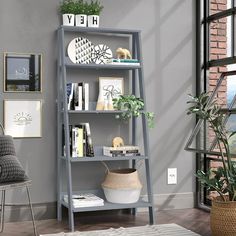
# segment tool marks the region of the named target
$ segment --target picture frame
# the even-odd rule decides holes
[[[5,52],[4,55],[4,92],[42,92],[42,54],[24,53],[17,53]]]
[[[124,94],[124,78],[118,77],[99,77],[99,94],[97,103],[96,110],[114,110],[112,100],[114,98],[118,98],[119,96]]]
[[[42,126],[42,101],[40,100],[4,100],[4,125],[5,133],[6,135],[10,135],[15,138],[37,138],[42,137],[42,130],[41,132]]]
[[[113,77],[99,77],[99,94],[101,93],[104,99],[104,100],[108,100],[108,96],[111,95],[112,99],[124,94],[124,80],[123,78]]]

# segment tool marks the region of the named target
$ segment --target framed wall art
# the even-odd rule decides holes
[[[113,104],[112,99],[115,98],[119,97],[119,95],[123,95],[124,93],[124,80],[123,78],[111,77],[99,77],[99,94],[97,103],[96,110],[113,110]]]
[[[34,54],[12,53],[4,53],[4,92],[41,92],[42,84],[42,54]]]
[[[4,123],[5,133],[14,137],[15,138],[41,137],[41,133],[42,113],[42,109],[41,100],[4,100]]]

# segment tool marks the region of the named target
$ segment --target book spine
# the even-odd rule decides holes
[[[88,83],[84,83],[84,110],[89,110],[89,84]]]
[[[80,102],[81,106],[80,104],[81,110],[84,110],[84,84],[85,83],[81,82],[77,84],[79,85],[77,86],[81,87],[81,91],[82,90],[80,97],[81,95],[81,100],[80,98],[81,102],[81,104]]]
[[[72,157],[76,157],[77,155],[76,151],[77,149],[77,145],[76,147],[77,141],[76,143],[77,139],[77,132],[76,127],[73,127],[72,130],[72,138],[71,136],[72,142]]]
[[[83,150],[83,128],[81,127],[76,128],[78,129],[78,138],[77,142],[78,148],[78,153],[77,153],[78,155],[76,156],[81,157],[85,156],[84,155]]]
[[[122,156],[126,155],[122,152],[124,151],[117,151],[103,150],[103,154],[106,156],[111,156],[109,157],[118,156]]]
[[[78,103],[77,101],[77,106],[75,106],[75,110],[77,110],[81,111],[82,109],[82,97],[83,89],[81,85],[78,85],[77,88],[77,99]]]
[[[78,84],[77,83],[73,83],[73,96],[72,103],[73,101],[72,106],[72,110],[75,110],[75,107],[78,106]]]
[[[69,145],[69,151],[71,157],[72,155],[72,125],[69,125],[69,143],[70,147]]]
[[[74,83],[74,95],[73,98],[74,96],[73,102],[74,100],[74,110],[77,110],[78,106],[78,84],[76,83]]]
[[[74,90],[73,87],[73,83],[68,83],[67,86],[67,96],[68,110],[71,110],[72,109],[73,95]]]
[[[103,153],[105,156],[114,157],[129,157],[140,156],[140,153],[123,153],[122,151],[116,152],[109,152],[105,150]]]
[[[83,89],[81,85],[79,85],[78,88],[79,92],[78,90],[78,106],[79,110],[82,110],[82,106],[83,108],[82,103],[82,97]]]
[[[119,62],[132,63],[138,63],[140,62],[136,59],[112,59],[112,62]]]
[[[85,125],[82,125],[83,133],[83,156],[86,156],[87,151],[86,153],[87,147],[86,134],[86,130]]]
[[[112,62],[108,64],[117,65],[121,65],[130,66],[131,65],[140,66],[140,63],[138,62]]]
[[[85,123],[86,131],[86,135],[87,141],[86,139],[87,143],[87,150],[86,155],[92,157],[94,157],[94,150],[92,141],[91,132],[90,125],[89,123]]]

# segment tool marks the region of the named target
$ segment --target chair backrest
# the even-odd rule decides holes
[[[0,127],[2,131],[2,135],[0,135],[0,157],[2,156],[9,155],[13,155],[15,156],[16,154],[14,145],[12,136],[8,135],[5,135],[5,131],[2,125],[0,123]]]
[[[0,127],[2,131],[3,136],[5,134],[5,130],[2,124],[0,122]]]

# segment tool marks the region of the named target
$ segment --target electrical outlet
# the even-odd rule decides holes
[[[167,173],[167,182],[169,185],[173,184],[177,184],[177,168],[168,168]]]

